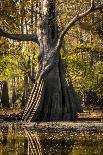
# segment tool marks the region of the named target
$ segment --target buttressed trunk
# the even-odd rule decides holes
[[[38,31],[38,38],[40,46],[40,50],[38,58],[39,67],[38,78],[33,88],[31,93],[27,104],[23,115],[23,120],[28,121],[61,121],[74,120],[76,119],[76,115],[80,110],[80,106],[78,98],[76,93],[73,88],[71,84],[68,86],[64,78],[62,61],[60,55],[60,47],[58,50],[56,47],[57,39],[58,41],[57,26],[55,12],[55,0],[41,0],[40,7],[42,13],[40,21],[40,27]]]

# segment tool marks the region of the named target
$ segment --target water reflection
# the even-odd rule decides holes
[[[0,125],[0,155],[103,155],[103,132],[89,131],[58,131],[60,132],[55,131],[51,131],[39,132],[34,130],[33,128],[31,129],[27,127],[22,127],[18,125],[12,124],[5,124]]]
[[[33,133],[32,135],[31,131],[25,128],[24,127],[24,131],[26,136],[28,140],[28,155],[30,154],[35,155],[42,155],[42,151],[39,137],[37,133]]]
[[[26,128],[24,128],[24,131],[26,136],[28,140],[28,155],[55,155],[69,155],[72,151],[73,146],[74,142],[74,140],[69,140],[71,139],[65,140],[63,137],[58,139],[58,135],[54,135],[57,133],[39,133],[39,135],[36,131],[35,133],[31,131]]]

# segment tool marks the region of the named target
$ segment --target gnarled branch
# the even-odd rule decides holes
[[[80,14],[76,16],[69,22],[61,33],[58,39],[58,41],[56,47],[56,52],[58,50],[61,45],[62,40],[63,40],[65,35],[71,27],[72,27],[79,21],[91,13],[95,11],[103,8],[103,4],[100,5],[96,7],[94,4],[94,0],[91,0],[91,6],[88,10],[83,13]]]
[[[0,27],[0,36],[4,37],[15,40],[20,41],[32,41],[38,44],[39,44],[37,35],[33,34],[13,34],[3,31]]]

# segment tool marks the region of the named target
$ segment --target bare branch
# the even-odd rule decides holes
[[[91,7],[95,8],[93,7],[95,7],[94,2],[94,0],[91,0]]]
[[[91,6],[88,10],[83,13],[76,16],[69,22],[61,33],[58,40],[56,47],[56,50],[58,50],[61,45],[62,40],[63,40],[65,35],[71,27],[72,27],[79,21],[91,13],[97,10],[103,9],[103,4],[100,5],[96,7],[94,4],[94,0],[91,0]]]
[[[38,40],[37,35],[33,34],[11,34],[7,32],[3,31],[0,27],[0,36],[4,37],[15,40],[20,41],[32,41],[38,44],[39,44]]]

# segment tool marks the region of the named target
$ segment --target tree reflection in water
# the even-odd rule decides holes
[[[8,126],[4,127],[4,130],[2,130],[2,144],[5,146],[7,144],[7,140],[8,130]]]
[[[89,131],[75,130],[61,131],[63,130],[55,130],[55,131],[51,129],[43,131],[33,129],[35,128],[28,126],[25,127],[17,124],[0,124],[0,155],[85,155],[83,154],[90,155],[103,155],[103,130],[99,131],[94,131],[94,129]]]
[[[68,155],[72,152],[72,148],[74,144],[74,140],[57,139],[56,139],[53,137],[47,137],[50,135],[46,136],[43,133],[43,135],[39,133],[39,135],[36,131],[35,133],[31,131],[26,128],[24,128],[24,131],[26,136],[28,140],[28,155]]]
[[[42,155],[41,144],[40,145],[40,140],[37,133],[33,133],[32,135],[31,131],[25,128],[24,127],[24,131],[26,136],[28,140],[28,155],[31,155],[29,154],[34,155]]]

